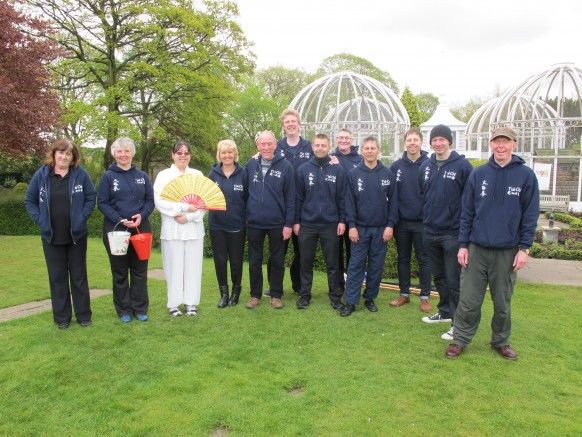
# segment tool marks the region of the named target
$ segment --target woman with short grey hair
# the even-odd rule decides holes
[[[116,311],[122,323],[129,323],[134,316],[140,321],[147,321],[149,302],[147,286],[147,278],[148,260],[140,261],[130,243],[126,255],[111,255],[107,234],[119,225],[126,228],[132,235],[138,232],[151,232],[151,227],[148,219],[154,208],[154,198],[152,184],[147,174],[135,167],[132,162],[135,151],[135,145],[131,139],[123,137],[115,140],[111,147],[111,153],[116,162],[110,166],[101,177],[98,190],[98,208],[104,214],[103,239],[109,257],[113,279],[113,300]]]

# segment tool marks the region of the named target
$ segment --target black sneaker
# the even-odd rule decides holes
[[[339,312],[342,317],[346,317],[351,315],[356,309],[355,305],[351,304],[343,304],[339,310]]]
[[[340,309],[342,305],[341,301],[330,301],[330,303],[331,307],[335,310],[339,310]]]
[[[306,309],[309,307],[310,303],[310,302],[307,298],[303,297],[301,297],[297,300],[296,305],[296,307],[299,309]]]
[[[59,322],[57,325],[59,330],[60,329],[63,330],[68,328],[70,325],[70,323],[68,322]]]
[[[369,311],[372,312],[377,312],[378,310],[378,309],[373,300],[369,299],[371,300],[365,300],[364,304]]]
[[[83,321],[79,321],[79,325],[83,327],[87,327],[92,325],[92,321],[90,320],[87,320]]]
[[[449,318],[446,318],[439,313],[441,312],[438,312],[431,316],[426,316],[422,318],[422,321],[426,323],[432,324],[433,323],[450,323],[453,321]]]

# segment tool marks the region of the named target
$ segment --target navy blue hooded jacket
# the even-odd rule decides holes
[[[418,181],[419,179],[420,167],[428,158],[428,153],[425,151],[421,151],[420,157],[414,162],[409,159],[405,150],[401,159],[396,160],[389,168],[396,176],[396,180],[398,191],[399,220],[416,221],[422,221],[423,217],[422,208],[422,198]]]
[[[133,166],[128,170],[124,170],[113,163],[104,173],[101,178],[98,188],[98,207],[105,217],[105,225],[109,227],[116,224],[123,219],[129,219],[136,214],[141,214],[142,221],[147,221],[154,208],[154,197],[152,184],[147,174]]]
[[[346,205],[346,218],[348,229],[359,226],[368,227],[394,227],[398,219],[398,205],[396,181],[394,173],[378,161],[376,167],[372,169],[368,168],[363,162],[349,172],[347,176]]]
[[[300,166],[297,173],[296,188],[295,223],[301,224],[322,225],[345,223],[344,196],[346,185],[346,178],[345,173],[341,166],[331,165],[329,157],[320,159],[313,156],[310,160]]]
[[[423,198],[423,222],[425,231],[435,234],[458,234],[460,219],[462,193],[467,180],[472,170],[472,166],[464,157],[453,150],[448,158],[439,168],[436,163],[436,154],[431,155],[430,159],[424,161],[420,168],[419,180],[421,194]]]
[[[277,148],[275,152],[276,155],[280,155],[286,158],[292,165],[295,172],[298,170],[299,166],[308,161],[313,155],[311,142],[301,137],[299,143],[295,146],[289,146],[287,143],[287,137],[283,137],[277,144]]]
[[[260,229],[271,229],[285,226],[292,227],[294,223],[295,207],[295,172],[291,164],[280,154],[275,154],[273,161],[264,178],[261,169],[261,158],[252,158],[246,163],[248,198],[246,208],[248,227]]]
[[[208,176],[210,179],[214,181],[224,194],[226,202],[226,211],[209,211],[208,216],[209,229],[223,231],[238,231],[244,229],[246,225],[246,203],[247,191],[246,170],[236,162],[234,171],[228,178],[224,174],[221,163],[217,163],[212,168]]]
[[[539,212],[539,191],[537,179],[532,169],[526,166],[524,162],[520,157],[513,155],[511,161],[504,167],[499,166],[491,156],[487,164],[473,170],[463,194],[459,238],[460,247],[467,247],[470,242],[488,248],[504,249],[517,247],[526,249],[533,245]]]
[[[88,234],[87,221],[95,206],[96,198],[95,188],[87,172],[82,167],[70,167],[69,172],[70,216],[71,236],[74,243]],[[33,175],[25,197],[25,207],[32,220],[39,226],[42,239],[51,244],[53,232],[50,216],[51,186],[50,179],[52,169],[49,165],[44,165]]]
[[[346,174],[351,170],[356,167],[362,162],[363,158],[358,152],[358,146],[351,145],[349,154],[344,155],[340,151],[336,149],[336,151],[331,155],[337,157],[340,163]]]

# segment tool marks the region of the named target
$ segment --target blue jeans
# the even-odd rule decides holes
[[[365,300],[372,300],[376,298],[379,292],[379,287],[383,271],[385,257],[388,244],[383,241],[383,233],[386,227],[358,227],[359,239],[357,243],[351,243],[351,255],[349,263],[344,297],[347,304],[358,305],[362,283],[367,266],[366,286],[363,296]]]
[[[457,256],[459,248],[458,238],[458,234],[433,234],[425,231],[424,236],[425,248],[429,256],[434,282],[440,297],[438,308],[439,312],[443,317],[453,319],[458,304],[460,292],[460,278],[461,268],[457,260]]]
[[[431,273],[429,257],[424,247],[423,230],[423,225],[422,221],[411,221],[401,220],[396,227],[394,233],[398,255],[398,274],[400,294],[405,297],[409,297],[410,293],[410,287],[412,246],[414,248],[419,270],[420,294],[420,298],[425,300],[429,299],[431,284]]]

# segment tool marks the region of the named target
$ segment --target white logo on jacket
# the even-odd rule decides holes
[[[336,176],[334,175],[326,175],[324,180],[328,182],[336,183]]]
[[[281,178],[282,174],[281,171],[275,170],[271,170],[269,174],[274,177]]]
[[[136,184],[144,184],[145,186],[145,178],[136,178],[135,181]]]
[[[299,158],[304,159],[309,159],[311,155],[311,153],[309,152],[300,152],[299,154]]]
[[[39,194],[39,202],[44,202],[46,197],[46,189],[44,185],[40,187]]]
[[[310,172],[308,175],[308,184],[309,186],[313,186],[314,184],[314,177],[313,173]]]
[[[381,179],[381,185],[382,187],[386,186],[390,186],[390,180],[388,179]]]
[[[254,173],[252,182],[254,183],[258,183],[258,171]]]
[[[115,192],[120,190],[119,186],[119,182],[118,180],[114,178],[113,181],[113,189],[111,189]]]
[[[486,180],[487,179],[484,179],[481,184],[481,191],[480,195],[481,197],[485,197],[487,196],[487,192],[486,192],[488,184]]]
[[[233,191],[244,191],[243,189],[243,185],[239,184],[234,184],[233,187]]]
[[[401,182],[401,173],[402,173],[401,169],[398,169],[396,176],[396,183]]]
[[[360,178],[358,178],[357,183],[359,193],[360,191],[364,191],[363,182],[364,181]]]
[[[455,180],[456,176],[456,172],[454,171],[447,171],[443,172],[443,178],[448,179]]]
[[[522,187],[508,187],[507,194],[508,195],[519,196],[522,189],[520,188]]]
[[[424,172],[424,179],[425,181],[429,179],[430,175],[430,167],[426,167],[425,171]]]
[[[80,185],[75,185],[73,189],[73,193],[82,193],[83,191],[83,186],[79,184]]]

